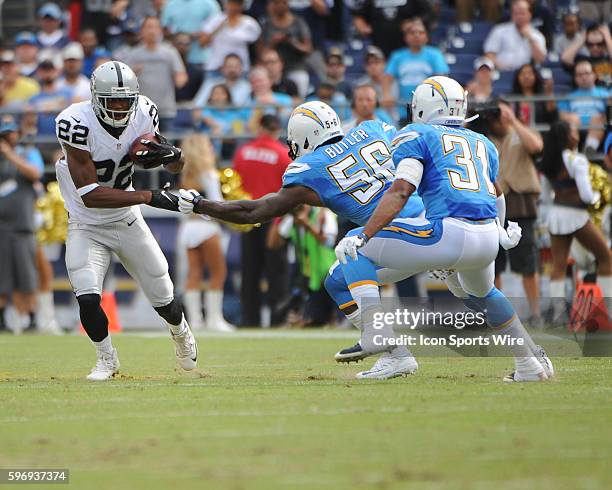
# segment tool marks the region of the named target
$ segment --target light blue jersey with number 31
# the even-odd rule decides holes
[[[298,158],[288,166],[283,177],[283,187],[298,186],[308,187],[318,194],[324,205],[340,216],[361,225],[365,224],[374,211],[384,193],[390,186],[395,177],[395,169],[390,150],[391,142],[397,132],[395,128],[381,121],[366,121],[349,131],[338,143],[322,146],[311,153]],[[398,217],[416,217],[424,211],[422,199],[416,194],[411,197]]]
[[[418,190],[423,199],[426,209],[426,217],[430,220],[452,217],[480,220],[497,217],[495,183],[499,166],[499,159],[497,150],[490,140],[481,134],[459,127],[415,123],[408,125],[398,132],[392,141],[392,155],[396,166],[405,158],[418,159],[423,165],[423,175]]]

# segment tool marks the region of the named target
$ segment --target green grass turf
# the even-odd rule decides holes
[[[171,340],[125,335],[114,337],[122,365],[120,378],[106,383],[89,383],[83,379],[93,364],[93,349],[84,337],[0,336],[0,467],[58,467],[71,469],[71,488],[84,489],[343,489],[347,488],[542,489],[612,488],[612,360],[606,359],[556,358],[557,381],[545,383],[506,385],[500,380],[513,364],[510,358],[423,357],[418,375],[383,382],[354,380],[352,375],[372,362],[339,366],[330,358],[339,347],[350,345],[350,339],[293,338],[289,332],[288,338],[200,337],[200,373],[188,374],[175,371]]]

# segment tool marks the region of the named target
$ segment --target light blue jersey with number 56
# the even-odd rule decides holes
[[[395,128],[381,121],[366,121],[349,131],[338,143],[322,146],[311,153],[298,158],[288,166],[283,177],[283,187],[296,186],[308,187],[318,194],[324,205],[340,216],[361,225],[365,224],[374,211],[378,203],[395,178],[395,169],[390,150],[391,141],[397,132]],[[411,197],[398,217],[416,217],[424,211],[422,199],[416,194]]]
[[[418,190],[423,199],[426,209],[426,217],[431,220],[452,217],[480,220],[497,217],[495,183],[499,166],[498,152],[490,140],[483,135],[461,127],[455,127],[415,123],[408,125],[398,132],[392,141],[392,155],[396,166],[405,158],[418,159],[423,165],[423,175]]]

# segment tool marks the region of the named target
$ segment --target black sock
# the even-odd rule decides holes
[[[100,305],[100,295],[94,294],[86,294],[77,297],[81,322],[89,338],[94,342],[100,342],[108,336],[108,320],[106,315]]]

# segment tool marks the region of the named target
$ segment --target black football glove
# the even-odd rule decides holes
[[[162,135],[160,133],[156,133],[159,143],[155,141],[143,139],[140,141],[149,149],[145,150],[141,150],[137,152],[137,163],[147,169],[154,168],[163,165],[174,163],[180,160],[182,155],[182,151],[173,145]]]
[[[164,209],[172,211],[179,211],[179,197],[171,192],[166,188],[159,190],[152,190],[152,196],[151,201],[147,204],[153,207]]]

